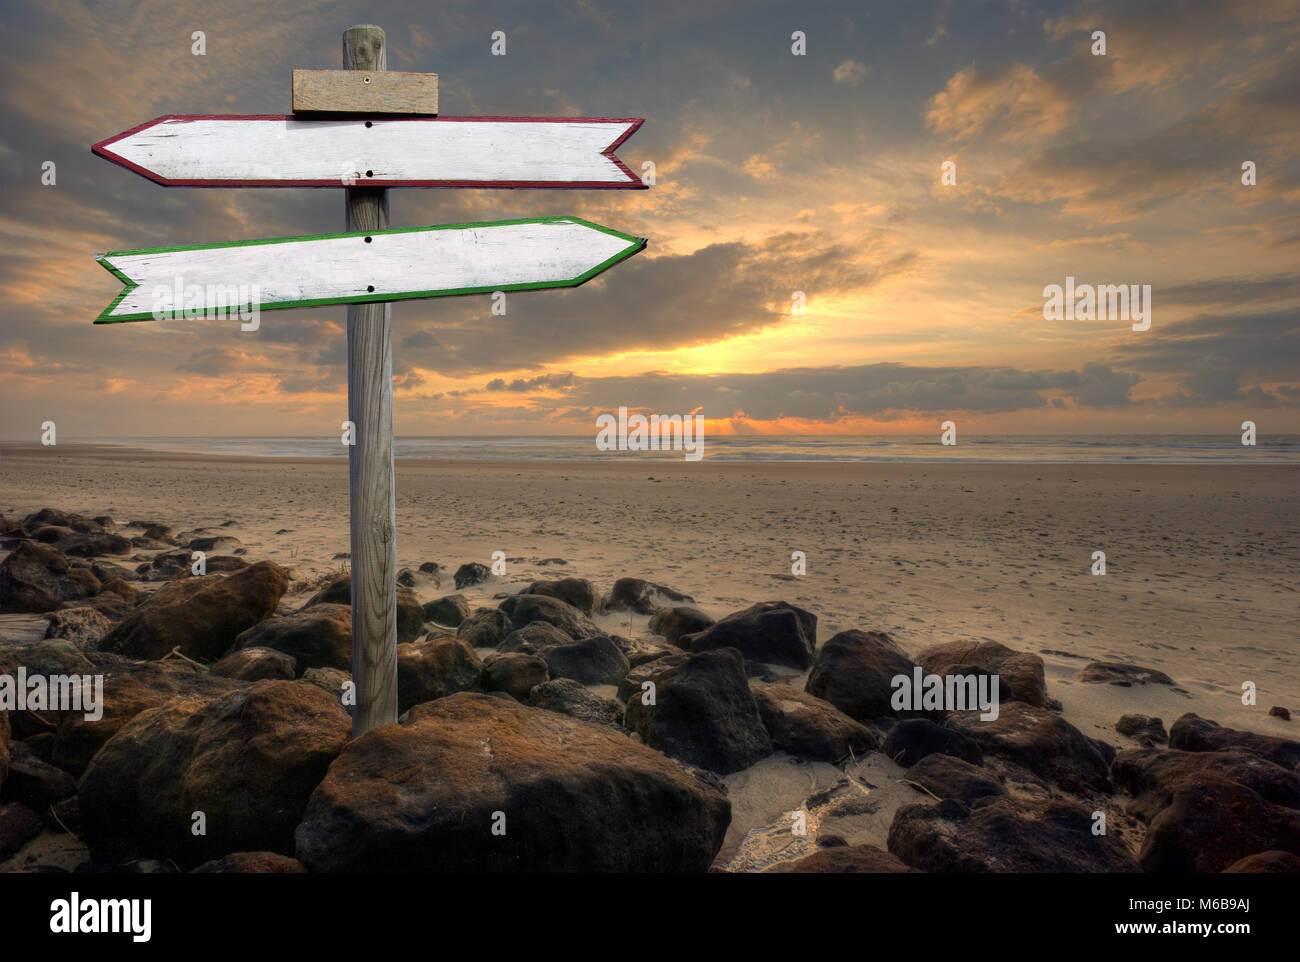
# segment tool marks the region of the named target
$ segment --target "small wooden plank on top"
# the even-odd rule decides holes
[[[293,69],[292,74],[292,108],[295,113],[354,113],[434,116],[438,109],[438,74],[363,70]]]

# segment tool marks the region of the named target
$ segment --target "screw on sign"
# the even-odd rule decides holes
[[[645,187],[613,153],[643,122],[639,119],[544,117],[438,118],[436,74],[387,73],[386,38],[381,28],[363,24],[343,33],[343,70],[294,70],[292,116],[163,116],[93,146],[93,152],[165,186],[345,188],[345,233],[111,252],[97,259],[127,286],[95,323],[160,318],[152,294],[177,279],[206,291],[255,292],[258,308],[274,309],[331,304],[348,304],[348,416],[356,431],[349,462],[353,636],[354,736],[396,719],[396,559],[393,467],[391,301],[414,298],[576,286],[643,249],[646,241],[572,216],[390,229],[387,187],[632,188]]]

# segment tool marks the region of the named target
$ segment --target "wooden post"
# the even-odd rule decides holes
[[[355,432],[349,460],[353,674],[356,691],[353,725],[353,737],[397,719],[395,502],[394,495],[391,303],[349,305],[347,313],[348,361],[348,410]],[[343,65],[346,70],[386,71],[386,39],[383,29],[370,24],[350,27],[343,35]],[[357,187],[346,190],[346,231],[382,230],[388,227],[388,191],[383,189]]]

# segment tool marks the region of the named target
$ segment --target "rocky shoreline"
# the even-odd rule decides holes
[[[715,620],[682,591],[636,578],[620,578],[605,591],[577,576],[538,580],[503,593],[487,566],[425,564],[401,571],[398,604],[400,722],[352,740],[347,702],[351,656],[350,584],[344,572],[307,586],[280,564],[245,559],[239,540],[217,529],[178,532],[157,521],[117,522],[48,508],[0,526],[0,676],[102,677],[102,717],[56,706],[0,711],[0,865],[11,871],[297,871],[1268,872],[1300,870],[1300,741],[1227,728],[1189,712],[1173,722],[1127,713],[1115,725],[1133,747],[1120,750],[1071,726],[1048,691],[1042,657],[993,642],[946,642],[911,656],[882,631],[850,629],[819,642],[816,614],[782,601],[758,603]],[[992,720],[973,710],[892,707],[891,679],[918,670],[927,675],[994,678],[1001,706]],[[738,840],[744,786],[767,776],[774,764],[815,775],[813,788],[777,820],[756,816]],[[1173,686],[1162,672],[1123,662],[1089,662],[1079,670],[1079,684]],[[65,838],[72,860],[43,860],[41,839]],[[623,615],[648,617],[645,632],[616,632]],[[205,575],[191,573],[195,551],[204,553]]]

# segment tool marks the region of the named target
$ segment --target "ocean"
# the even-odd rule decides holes
[[[1260,437],[1255,447],[1242,446],[1238,433],[1215,435],[1073,436],[965,436],[952,446],[941,445],[937,436],[778,436],[762,435],[704,436],[703,461],[764,462],[897,462],[1142,463],[1300,463],[1300,436]],[[396,437],[396,459],[597,461],[610,460],[683,460],[683,451],[634,452],[597,450],[594,435],[533,437]],[[322,437],[144,437],[94,441],[164,451],[262,457],[346,457],[347,449],[336,436]]]

